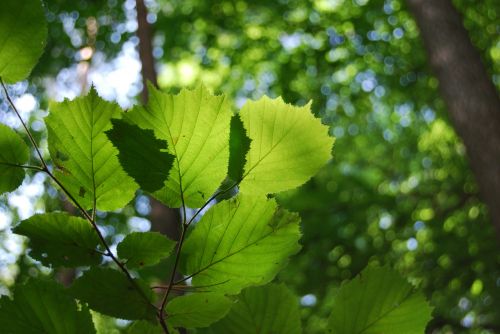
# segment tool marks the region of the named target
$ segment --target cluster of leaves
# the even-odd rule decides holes
[[[427,329],[440,333],[455,332],[497,332],[500,324],[500,290],[497,285],[500,269],[497,247],[486,211],[480,200],[459,139],[448,120],[437,90],[437,80],[430,75],[416,26],[403,0],[325,0],[248,1],[159,0],[146,2],[154,28],[154,48],[162,87],[174,90],[201,80],[214,91],[222,91],[239,105],[243,98],[280,95],[288,102],[302,105],[305,97],[314,101],[312,109],[329,125],[336,139],[334,160],[309,182],[291,195],[278,195],[278,203],[301,214],[303,249],[278,276],[297,294],[321,296],[315,304],[302,308],[302,317],[307,333],[324,333],[332,295],[343,280],[352,278],[370,262],[389,263],[419,285],[435,307],[434,319]],[[46,51],[33,73],[32,84],[21,83],[9,87],[13,99],[33,93],[41,109],[31,113],[27,124],[33,124],[35,138],[45,141],[46,132],[35,127],[46,108],[46,96],[79,91],[80,84],[75,79],[82,48],[94,45],[87,31],[87,21],[96,17],[98,28],[90,75],[101,70],[103,58],[113,59],[137,41],[131,21],[135,19],[133,1],[97,0],[89,1],[45,0],[49,34]],[[500,62],[498,0],[455,0],[454,4],[464,17],[464,23],[497,87]],[[103,228],[113,230],[118,234],[128,233],[130,215],[146,215],[133,209],[145,199],[139,195],[134,202],[123,210],[96,217]],[[22,255],[15,264],[4,263],[7,273],[0,280],[6,286],[40,268]],[[40,179],[39,173],[25,179],[25,186],[9,197],[0,196],[0,208],[15,222],[23,210],[5,203]],[[59,209],[61,202],[54,195],[53,186],[45,180],[46,192],[37,197],[37,206],[50,210]],[[10,233],[0,233],[0,253],[9,251]],[[128,96],[135,96],[138,88],[130,85]],[[99,91],[111,100],[113,94],[107,89]],[[153,266],[147,272],[160,276]],[[19,269],[20,275],[11,275],[13,268]],[[0,110],[8,110],[5,101]]]
[[[262,1],[223,1],[213,4],[198,0],[168,1],[150,9],[158,14],[157,35],[165,35],[163,63],[165,71],[162,83],[173,87],[184,84],[186,76],[176,74],[189,64],[193,69],[192,81],[201,79],[233,96],[257,97],[261,94],[281,95],[288,101],[299,104],[305,95],[314,100],[313,108],[331,128],[336,138],[334,161],[306,185],[292,194],[281,195],[280,203],[301,213],[304,249],[279,277],[301,295],[323,296],[336,293],[339,282],[354,277],[369,261],[391,263],[420,285],[436,307],[430,328],[438,332],[497,332],[499,327],[500,293],[498,286],[500,257],[496,256],[497,242],[468,166],[460,139],[449,122],[437,88],[437,80],[430,74],[416,25],[402,0],[338,1],[312,1],[294,0],[270,2]],[[499,45],[498,0],[453,1],[462,14],[472,40],[479,49],[490,73],[498,87]],[[325,317],[331,306],[324,297],[303,311],[309,333],[324,333]],[[171,24],[174,31],[165,29]]]
[[[283,285],[269,284],[292,256],[300,250],[299,216],[279,207],[272,195],[303,185],[330,159],[333,142],[326,127],[310,112],[310,104],[303,107],[288,105],[281,100],[264,97],[257,101],[250,101],[234,114],[226,97],[212,95],[201,85],[193,90],[183,90],[177,95],[168,94],[150,87],[150,102],[126,113],[117,105],[100,98],[94,88],[86,96],[53,104],[45,121],[48,131],[48,147],[51,160],[46,162],[27,126],[26,132],[37,154],[39,165],[30,165],[29,149],[23,138],[8,126],[0,126],[0,192],[10,192],[21,184],[27,169],[45,172],[79,210],[82,218],[59,212],[39,214],[23,221],[14,228],[14,232],[28,237],[31,257],[50,267],[79,267],[83,273],[67,290],[52,282],[34,278],[15,286],[12,300],[6,297],[0,299],[0,324],[7,333],[95,333],[90,309],[109,316],[135,321],[129,328],[129,333],[158,332],[176,332],[176,328],[203,328],[208,333],[301,333],[297,298]],[[343,285],[334,299],[327,329],[332,333],[422,333],[430,316],[431,310],[424,298],[405,280],[388,268],[370,266],[357,278]],[[20,2],[7,0],[0,7],[0,26],[0,39],[8,41],[0,53],[0,74],[6,97],[10,101],[4,82],[12,83],[26,78],[43,50],[46,27],[41,4],[38,0]],[[106,241],[96,221],[96,212],[118,210],[133,199],[138,188],[146,191],[166,205],[183,210],[182,233],[178,244],[155,232],[130,233],[119,243],[115,254]],[[170,256],[174,263],[167,286],[150,286],[141,277],[141,269],[158,263]],[[236,196],[213,204],[218,197],[237,188]],[[200,208],[189,218],[186,208]],[[195,224],[195,219],[208,207],[208,211]],[[173,296],[176,290],[185,291],[183,295]],[[175,277],[178,269],[183,275],[180,280]],[[11,107],[23,122],[13,103]]]

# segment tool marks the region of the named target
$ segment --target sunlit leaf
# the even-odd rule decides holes
[[[90,334],[95,332],[90,313],[86,307],[78,307],[74,299],[67,295],[63,288],[54,282],[44,281],[36,279],[31,279],[26,283],[15,287],[13,300],[10,300],[7,296],[3,296],[0,300],[0,324],[1,332],[7,334],[38,334],[42,333],[59,334],[66,334],[70,333],[79,334]]]
[[[251,285],[262,285],[272,280],[277,273],[288,261],[288,257],[298,252],[300,248],[298,241],[300,237],[299,224],[300,219],[297,215],[278,208],[274,200],[263,197],[254,197],[241,194],[233,199],[222,201],[210,209],[197,224],[194,230],[184,244],[182,257],[184,274],[193,276],[192,285],[197,286],[210,286],[210,291],[222,291],[228,293],[238,293],[241,289]]]
[[[342,334],[398,334],[402,333],[415,334],[425,333],[426,324],[430,321],[432,310],[422,293],[415,291],[414,287],[396,272],[386,267],[369,266],[362,273],[352,280],[342,285],[340,289],[334,298],[332,311],[328,324],[329,333]]]
[[[93,87],[87,96],[52,104],[46,122],[48,133],[49,150],[56,167],[56,176],[82,206],[88,209],[92,208],[95,200],[97,209],[105,211],[121,208],[129,202],[134,196],[137,186],[133,179],[124,172],[117,158],[118,152],[104,133],[112,127],[111,118],[121,118],[122,111],[117,104],[107,102],[100,98]]]
[[[232,306],[232,301],[221,294],[209,292],[199,293],[177,297],[169,302],[166,309],[168,317],[167,318],[167,323],[173,327],[192,328],[199,328],[206,327],[225,316]]]
[[[96,251],[99,241],[97,234],[89,222],[81,218],[71,216],[66,213],[50,213],[35,215],[28,219],[23,221],[13,229],[14,232],[29,237],[30,256],[48,266],[62,266],[66,267],[96,265],[101,262],[101,254]]]
[[[26,79],[37,62],[43,51],[46,43],[47,33],[47,25],[41,0],[1,0],[0,5],[0,76],[6,83],[12,83]]]
[[[168,256],[175,246],[176,243],[161,234],[157,232],[147,232],[143,233],[137,232],[133,232],[125,237],[123,241],[118,244],[117,251],[120,258],[125,260],[127,268],[138,268],[156,264]]]
[[[155,197],[171,207],[180,207],[182,203],[181,198],[181,193],[186,205],[190,207],[200,207],[215,191],[226,177],[229,157],[229,133],[231,113],[229,101],[223,96],[215,96],[210,94],[205,87],[200,86],[194,90],[182,90],[178,95],[174,95],[161,92],[150,85],[150,94],[149,103],[144,107],[137,107],[127,114],[126,119],[144,129],[152,129],[157,138],[168,141],[168,151],[175,156],[174,164],[164,188],[154,193]]]
[[[281,333],[294,334],[298,334],[302,333],[299,308],[298,299],[285,285],[270,284],[262,287],[253,287],[243,290],[228,315],[202,332],[208,334],[216,334],[220,333],[229,334]]]
[[[112,317],[91,310],[92,321],[93,321],[97,334],[119,334],[121,333],[118,328],[116,319]]]
[[[12,129],[0,123],[0,193],[9,192],[14,190],[21,185],[25,175],[24,169],[18,166],[23,165],[29,160],[29,148],[20,136]]]
[[[251,140],[250,149],[247,155],[243,179],[240,185],[241,193],[264,194],[276,193],[300,186],[312,177],[330,159],[334,139],[328,135],[328,127],[322,124],[310,111],[310,104],[303,107],[297,107],[287,104],[280,98],[274,100],[267,97],[263,97],[257,101],[248,101],[239,112],[248,136]]]

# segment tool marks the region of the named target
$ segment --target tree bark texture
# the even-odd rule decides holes
[[[487,72],[481,60],[479,52],[475,49],[463,24],[461,15],[454,7],[451,0],[407,0],[408,7],[415,18],[428,54],[430,64],[439,81],[440,91],[447,107],[450,118],[457,132],[462,139],[465,146],[471,167],[479,187],[481,197],[488,207],[490,215],[500,241],[500,97]]]
[[[147,102],[148,98],[147,82],[149,81],[155,86],[157,86],[157,76],[153,54],[152,37],[153,37],[151,27],[147,20],[148,11],[143,0],[136,0],[136,4],[138,28],[137,33],[139,40],[139,52],[142,68],[141,70],[143,82],[142,99],[145,104]]]

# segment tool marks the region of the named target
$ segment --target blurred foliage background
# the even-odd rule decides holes
[[[147,0],[148,18],[154,29],[153,52],[157,65],[159,86],[173,91],[202,82],[216,92],[223,92],[233,99],[235,109],[246,101],[263,95],[282,96],[287,102],[302,105],[313,99],[313,110],[331,129],[331,134],[337,138],[333,161],[301,189],[278,196],[282,205],[301,214],[303,222],[303,249],[278,277],[300,295],[305,333],[324,333],[331,297],[342,281],[353,277],[369,262],[387,263],[396,268],[424,291],[435,307],[434,319],[428,328],[428,333],[500,333],[500,255],[498,243],[467,162],[463,145],[448,121],[445,108],[437,90],[438,82],[430,72],[416,25],[402,0],[290,0],[263,1]],[[30,80],[8,88],[44,147],[46,134],[42,119],[46,115],[50,100],[77,96],[93,82],[103,97],[118,101],[125,109],[137,102],[142,89],[135,8],[135,0],[45,0],[50,34],[47,49]],[[32,174],[18,191],[0,198],[0,285],[4,294],[17,281],[28,275],[65,275],[42,267],[25,255],[23,240],[9,233],[10,226],[36,212],[70,208],[42,174]],[[464,17],[464,23],[496,87],[500,89],[500,3],[495,0],[456,0],[455,4]],[[119,233],[111,242],[116,245],[127,231],[149,230],[150,204],[146,196],[139,194],[136,201],[123,210],[98,216],[104,231]],[[0,101],[0,121],[19,128],[3,97]],[[119,331],[109,320],[101,317],[103,332]],[[144,273],[160,279],[167,263]]]

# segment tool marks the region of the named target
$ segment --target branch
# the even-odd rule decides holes
[[[21,123],[28,135],[31,142],[35,149],[44,169],[48,169],[48,168],[37,145],[35,140],[31,133],[26,124],[23,120],[14,104],[9,95],[6,87],[4,83],[2,78],[0,76],[0,83],[2,87],[7,100],[9,104],[16,114]]]
[[[77,207],[83,215],[90,223],[97,234],[99,239],[101,243],[104,247],[107,254],[112,260],[126,276],[127,278],[145,300],[149,304],[156,308],[149,300],[142,290],[137,284],[123,263],[120,262],[118,258],[114,255],[101,232],[96,222],[69,191],[65,187],[47,168],[45,171],[51,178],[71,200]],[[95,210],[92,211],[95,213]]]
[[[181,234],[177,246],[174,265],[172,271],[169,282],[168,287],[162,300],[161,306],[158,314],[160,323],[165,332],[169,334],[167,326],[165,322],[165,309],[167,302],[168,297],[174,283],[175,278],[175,274],[179,263],[181,250],[183,245],[187,228],[186,221],[186,209],[185,202],[182,185],[182,178],[180,174],[180,168],[178,168],[179,172],[179,179],[180,193],[182,205],[183,215],[183,219],[181,227]]]
[[[1,162],[0,160],[0,165],[5,165],[10,167],[14,167],[26,169],[30,169],[44,172],[45,170],[43,167],[27,165],[22,165],[13,163],[5,162]]]
[[[226,280],[221,282],[207,285],[195,286],[180,285],[176,282],[170,289],[183,291],[184,290],[190,290],[190,289],[194,290],[202,288],[207,288],[224,284],[228,282],[230,280]],[[152,286],[151,289],[159,289],[166,290],[170,288],[167,286]],[[188,279],[184,279],[184,280],[178,282],[183,282],[187,280]]]

